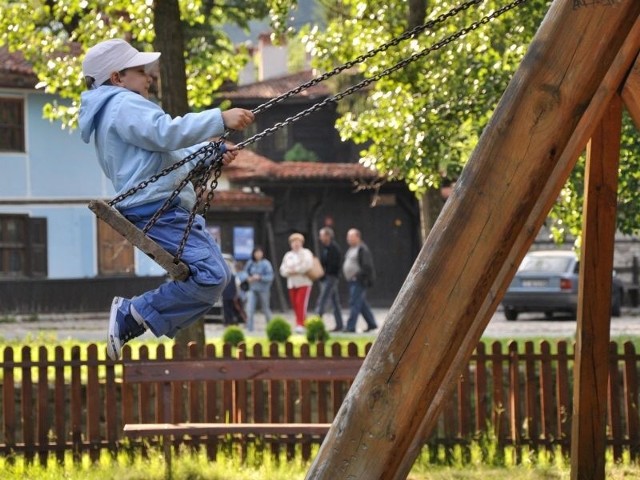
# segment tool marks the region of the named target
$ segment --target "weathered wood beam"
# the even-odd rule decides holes
[[[443,382],[444,385],[455,385],[459,371],[469,362],[470,353],[477,343],[495,311],[519,264],[533,242],[574,165],[605,113],[610,103],[619,90],[640,48],[640,21],[637,21],[624,43],[612,65],[579,122],[557,164],[549,175],[549,180],[542,190],[534,207],[524,227],[517,238],[488,295],[479,311],[473,323],[475,329],[470,331],[452,363],[452,366]],[[414,441],[413,448],[420,449],[434,426],[442,407],[442,403],[448,400],[444,390],[430,405],[418,435]]]
[[[130,222],[121,214],[104,201],[100,200],[94,200],[89,203],[88,208],[92,210],[97,217],[104,221],[113,228],[131,243],[157,263],[169,273],[174,280],[185,280],[189,275],[189,267],[183,262],[175,262],[174,257]]]
[[[589,143],[585,173],[585,194],[584,199],[577,330],[575,355],[571,458],[571,478],[575,480],[605,480],[606,427],[612,278],[615,233],[616,228],[618,172],[622,123],[622,100],[616,94]]]
[[[637,129],[640,130],[640,55],[639,55],[626,81],[621,93],[623,102],[629,113]]]
[[[337,478],[405,478],[420,449],[417,438],[433,403],[441,405],[448,386],[445,381],[458,371],[450,366],[463,356],[470,356],[474,346],[470,332],[479,336],[484,328],[483,317],[479,315],[521,234],[536,236],[527,223],[552,172],[560,174],[557,164],[573,133],[640,12],[640,3],[626,1],[613,7],[601,6],[574,9],[572,0],[561,0],[554,3],[479,143],[391,309],[387,321],[350,390],[307,476],[314,479]],[[496,292],[503,291],[511,276],[504,276],[502,285]],[[511,275],[516,265],[509,266]]]

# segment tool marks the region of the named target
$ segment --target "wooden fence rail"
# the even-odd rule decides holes
[[[4,349],[0,368],[2,376],[0,451],[5,456],[20,452],[28,459],[44,462],[53,454],[62,462],[68,451],[76,461],[85,453],[95,460],[104,449],[115,453],[124,446],[122,426],[128,423],[162,423],[158,386],[152,383],[124,384],[121,379],[122,363],[106,360],[95,344],[84,349],[74,346],[66,357],[62,347],[55,347],[52,358],[44,345],[35,352],[28,346]],[[487,347],[481,342],[450,394],[452,398],[427,442],[434,455],[439,451],[451,456],[456,444],[466,451],[472,441],[485,437],[493,439],[502,455],[509,446],[519,461],[525,448],[535,451],[560,447],[568,455],[570,442],[573,353],[564,340],[554,344],[544,341],[535,346],[532,342],[509,344],[506,351],[498,341]],[[194,379],[188,382],[175,382],[172,388],[175,422],[184,422],[327,423],[333,420],[351,384],[337,360],[362,361],[362,354],[353,343],[343,350],[339,344],[310,346],[304,344],[298,353],[291,344],[285,345],[283,354],[275,343],[266,352],[257,344],[251,351],[226,345],[220,350],[209,344],[201,354],[194,347],[184,354],[182,360],[221,359],[224,379]],[[620,348],[612,341],[609,361],[608,422],[607,439],[616,460],[621,460],[625,450],[634,461],[640,457],[640,431],[638,369],[639,356],[629,341]],[[309,458],[312,443],[321,439],[292,439],[272,438],[267,447],[274,453],[285,452],[292,456],[298,442],[304,457]],[[295,372],[323,359],[331,359],[336,366],[335,378],[323,371],[316,380],[295,381]],[[285,379],[253,378],[246,368],[255,359],[271,359]],[[138,359],[180,358],[177,350],[168,351],[160,344],[152,356],[147,346],[140,347]],[[204,444],[213,458],[223,443],[216,440],[199,443],[199,439],[179,438],[175,441],[196,445]],[[252,438],[237,439],[244,453]],[[131,362],[131,351],[127,346],[124,361]]]

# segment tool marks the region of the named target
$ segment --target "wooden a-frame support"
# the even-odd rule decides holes
[[[603,2],[555,0],[462,174],[456,188],[434,226],[389,313],[384,326],[349,391],[307,475],[308,479],[405,479],[456,380],[471,355],[520,262],[528,250],[582,151],[589,142],[586,178],[584,223],[576,353],[571,475],[573,479],[603,479],[610,297],[621,108],[620,93],[637,126],[640,122],[640,66],[632,67],[640,51],[640,0]]]

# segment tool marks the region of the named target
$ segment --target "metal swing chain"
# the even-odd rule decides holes
[[[214,157],[209,166],[203,169],[195,168],[189,173],[188,177],[191,178],[202,172],[200,179],[196,182],[195,189],[196,199],[195,203],[190,212],[189,218],[182,238],[180,244],[174,257],[174,262],[179,262],[187,242],[196,215],[202,202],[201,195],[206,189],[208,183],[209,187],[206,199],[202,208],[202,215],[205,217],[209,207],[214,198],[216,189],[218,185],[218,180],[222,171],[222,153],[218,149]],[[177,189],[181,189],[185,186],[181,184]],[[173,195],[177,195],[175,191]]]
[[[114,206],[126,198],[145,188],[150,184],[155,182],[162,177],[174,171],[189,162],[201,157],[198,161],[198,165],[203,165],[206,160],[214,155],[219,149],[222,139],[208,144],[179,161],[171,165],[160,172],[143,181],[138,185],[119,195],[107,203],[111,206]]]
[[[183,236],[174,257],[174,263],[179,263],[186,244],[197,213],[201,203],[201,196],[210,178],[212,178],[210,188],[207,196],[207,200],[203,208],[203,216],[206,215],[209,205],[213,200],[217,186],[222,170],[222,151],[220,147],[224,139],[220,139],[204,147],[191,155],[196,155],[204,149],[208,152],[212,149],[212,153],[206,155],[199,159],[196,165],[187,175],[174,190],[170,196],[164,203],[160,209],[156,211],[144,228],[143,233],[147,233],[157,220],[168,208],[173,201],[190,181],[198,175],[201,174],[200,178],[196,183],[194,190],[196,195],[196,200],[190,212],[187,224],[184,231]],[[211,157],[209,165],[205,167],[205,161]]]
[[[213,147],[213,153],[200,159],[189,173],[185,176],[177,187],[173,191],[169,197],[162,206],[150,219],[143,229],[143,233],[147,233],[153,226],[161,215],[166,211],[173,201],[187,184],[202,171],[206,168],[206,171],[209,172],[211,166],[215,165],[217,167],[221,170],[221,162],[217,162],[222,155],[219,149],[220,141],[215,141],[203,148]],[[213,157],[209,167],[204,166],[206,159],[212,157]]]
[[[195,204],[190,213],[189,220],[179,247],[174,258],[175,263],[179,262],[192,227],[195,216],[202,200],[200,192],[205,188],[211,173],[213,176],[203,211],[205,215],[214,197],[222,167],[222,155],[220,146],[230,131],[226,131],[219,141],[212,142],[195,152],[110,201],[108,205],[112,206],[187,163],[201,156],[196,165],[175,189],[169,198],[150,220],[143,230],[145,234],[163,213],[191,179],[204,170],[203,176],[197,184],[196,192],[197,196]],[[446,46],[528,0],[515,0],[466,27],[461,29],[429,47],[404,59],[374,76],[366,79],[312,106],[237,144],[236,149],[241,150],[284,127],[316,111],[330,103],[334,103],[351,94],[427,55]],[[431,21],[419,26],[363,55],[283,94],[257,107],[252,113],[260,113],[292,96],[380,53],[426,29],[441,23],[473,5],[481,3],[485,0],[470,0]],[[203,169],[205,161],[212,157],[209,166]]]
[[[251,111],[255,114],[260,113],[290,97],[299,93],[328,79],[343,71],[353,67],[373,57],[379,53],[387,51],[391,47],[396,46],[405,40],[411,38],[424,31],[440,24],[475,5],[482,4],[485,0],[470,0],[442,14],[441,14],[434,19],[423,24],[417,26],[397,37],[359,56],[354,59],[327,72],[279,96],[269,100]]]
[[[318,110],[331,102],[336,102],[356,91],[396,71],[436,50],[440,49],[471,32],[488,23],[501,15],[525,2],[527,0],[514,0],[513,2],[499,9],[466,27],[460,30],[429,47],[403,60],[374,76],[365,80],[333,96],[315,104],[311,107],[255,135],[236,145],[237,150],[243,149],[247,146],[306,116]],[[196,189],[196,193],[206,185],[209,172],[213,169],[214,176],[204,206],[203,215],[205,215],[213,198],[221,171],[222,163],[219,158],[213,161]],[[197,210],[201,200],[199,194],[192,209],[187,227],[179,249],[176,256],[178,262],[185,245]],[[284,99],[294,94],[295,89],[278,98]],[[470,3],[479,3],[485,0],[474,0]]]
[[[376,55],[387,50],[393,46],[397,46],[400,42],[412,37],[425,30],[440,24],[475,5],[482,4],[486,0],[469,0],[430,21],[416,27],[380,46],[362,55],[291,90],[260,105],[251,111],[254,115],[265,111],[275,105],[303,91],[328,79],[345,70],[363,62]],[[145,188],[151,183],[172,172],[192,160],[204,153],[205,158],[209,157],[230,132],[226,130],[219,142],[213,142],[178,162],[168,167],[108,202],[111,207],[115,205],[126,198]]]
[[[278,130],[316,111],[330,103],[335,103],[345,97],[394,72],[403,68],[409,64],[428,55],[432,52],[440,49],[471,32],[488,23],[494,19],[526,2],[528,0],[515,0],[479,20],[474,22],[467,27],[461,29],[427,48],[404,59],[379,73],[313,105],[307,109],[287,118],[283,121],[279,122],[257,134],[235,145],[237,149],[242,149],[274,133]]]

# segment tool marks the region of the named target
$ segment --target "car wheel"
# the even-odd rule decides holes
[[[504,313],[506,320],[510,321],[514,321],[517,320],[518,314],[516,310],[508,308],[504,308]]]

